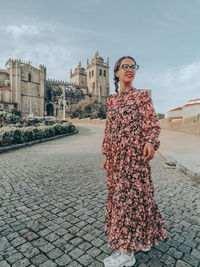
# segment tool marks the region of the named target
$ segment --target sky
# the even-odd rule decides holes
[[[166,118],[168,110],[185,105],[190,100],[200,97],[200,36],[199,32],[200,18],[199,14],[200,6],[200,0],[170,0],[166,1],[156,0],[79,0],[20,0],[10,1],[0,0],[1,13],[0,36],[0,68],[5,68],[5,64],[8,58],[20,59],[26,61],[31,61],[33,66],[38,67],[41,63],[47,67],[47,78],[70,82],[70,69],[74,70],[79,63],[86,68],[87,57],[91,61],[98,49],[99,55],[103,57],[105,62],[109,56],[110,94],[115,94],[115,89],[113,79],[115,62],[122,56],[132,56],[140,67],[133,82],[133,86],[139,89],[152,89],[152,100],[156,113],[164,113]]]

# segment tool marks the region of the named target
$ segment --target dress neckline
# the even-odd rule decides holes
[[[125,91],[124,92],[120,91],[117,93],[115,94],[119,95],[122,95],[128,93],[135,90],[138,90],[134,87],[130,88],[129,90]]]

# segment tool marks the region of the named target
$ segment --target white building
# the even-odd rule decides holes
[[[172,119],[173,121],[180,120],[190,117],[197,116],[195,115],[200,114],[200,98],[195,98],[197,99],[193,99],[186,102],[188,103],[184,105],[184,106],[173,109],[168,112],[168,116],[167,117]]]

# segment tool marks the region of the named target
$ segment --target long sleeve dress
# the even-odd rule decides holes
[[[106,106],[106,124],[102,146],[102,153],[106,156],[107,162],[105,167],[107,172],[107,188],[108,196],[106,204],[105,225],[105,232],[108,238],[108,247],[113,250],[117,249],[123,251],[133,250],[138,251],[145,247],[151,247],[155,244],[157,245],[159,240],[167,239],[167,235],[161,215],[155,199],[150,166],[149,161],[144,162],[143,150],[146,142],[152,143],[155,151],[159,148],[160,142],[158,139],[161,129],[157,118],[149,92],[146,90],[140,90],[133,87],[128,92],[119,92],[113,95],[108,96]]]

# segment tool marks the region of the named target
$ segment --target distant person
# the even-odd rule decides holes
[[[103,166],[107,171],[107,179],[108,197],[106,205],[105,224],[105,232],[108,238],[108,248],[117,251],[110,256],[103,260],[105,267],[116,267],[131,266],[135,264],[136,260],[134,254],[134,250],[137,252],[141,250],[145,252],[150,250],[153,245],[157,245],[159,240],[167,239],[167,235],[161,215],[155,200],[154,191],[151,175],[151,168],[149,162],[154,156],[154,152],[159,148],[160,142],[158,139],[161,129],[153,106],[152,100],[148,91],[136,89],[132,85],[136,72],[139,67],[134,59],[129,56],[119,58],[114,67],[114,78],[116,90],[115,94],[108,96],[106,108],[106,124],[102,148],[102,154],[105,154],[105,160]],[[120,90],[118,93],[118,81],[120,84]]]

